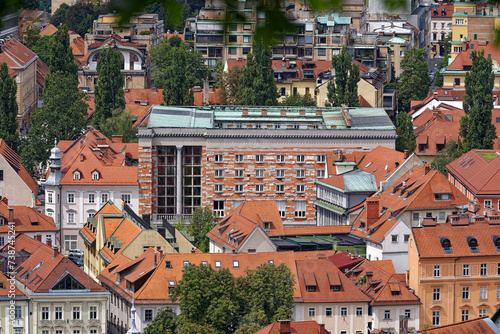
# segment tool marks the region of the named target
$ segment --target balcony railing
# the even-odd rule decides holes
[[[191,221],[192,217],[192,215],[184,214],[153,214],[153,218],[152,221],[155,222],[161,222],[165,219],[169,222],[178,222],[183,221],[187,222]]]

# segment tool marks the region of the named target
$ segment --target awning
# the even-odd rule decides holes
[[[340,215],[343,215],[346,211],[345,209],[335,205],[325,202],[321,200],[316,200],[313,204],[316,206],[318,206],[326,210],[327,210],[331,211]]]

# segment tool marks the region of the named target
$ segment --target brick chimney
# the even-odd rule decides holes
[[[106,145],[106,138],[103,138],[99,137],[95,140],[97,140],[97,144],[98,146],[105,145]]]
[[[42,236],[40,235],[35,235],[35,240],[40,241],[38,242],[42,242]]]
[[[160,259],[163,257],[163,251],[164,250],[160,249],[158,251]]]
[[[290,320],[279,320],[279,333],[282,334],[290,334],[291,332],[291,327]]]
[[[351,116],[349,112],[349,108],[348,105],[344,104],[342,104],[341,107],[342,117],[343,115],[347,127],[351,127]]]
[[[371,271],[367,271],[366,273],[367,279],[367,283],[371,283],[373,275],[373,272]]]
[[[316,110],[316,116],[322,116],[322,111],[320,110]]]
[[[287,112],[284,108],[282,111],[281,109],[280,115],[282,116],[286,116]]]
[[[112,135],[112,139],[113,143],[123,143],[123,136],[121,135]]]
[[[243,116],[247,116],[248,114],[248,109],[242,109],[242,114]]]
[[[407,159],[409,156],[409,150],[404,150],[404,159]]]
[[[46,240],[46,245],[50,247],[51,249],[52,247],[52,241],[50,237],[47,237]]]
[[[267,114],[267,110],[266,109],[262,109],[261,111],[261,115],[264,116],[268,115]]]
[[[319,328],[319,334],[326,334],[328,333],[325,327],[325,324],[318,324]]]
[[[430,164],[426,163],[425,165],[424,163],[424,169],[426,175],[430,170],[431,168]]]
[[[380,209],[379,208],[379,198],[367,198],[366,203],[366,212],[367,210],[366,218],[367,222],[366,223],[366,227],[369,227],[378,220],[379,216]]]
[[[14,222],[14,218],[13,209],[12,207],[8,207],[8,222],[11,223],[9,222]]]
[[[53,258],[57,257],[57,256],[59,253],[58,247],[57,246],[53,246],[52,248],[53,252]]]
[[[85,158],[84,153],[80,153],[80,162],[83,162]]]
[[[306,114],[305,110],[299,110],[299,115],[301,116],[305,116],[305,112]]]
[[[194,247],[191,249],[191,253],[195,253],[196,251],[196,247]]]

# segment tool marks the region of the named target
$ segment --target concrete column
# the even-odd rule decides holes
[[[182,149],[183,145],[178,145],[176,146],[177,150],[177,170],[176,201],[176,212],[178,215],[182,214]]]
[[[109,199],[114,202],[115,198],[114,200],[114,195],[115,191],[110,191],[110,198]]]
[[[79,191],[80,199],[79,212],[80,222],[79,220],[80,226],[84,227],[83,226],[85,222],[84,200],[84,191]],[[76,216],[75,218],[75,224],[76,222]]]
[[[104,204],[102,203],[101,202],[101,191],[97,190],[96,193],[96,198],[97,196],[95,203],[96,201],[96,212],[99,211],[100,207]]]

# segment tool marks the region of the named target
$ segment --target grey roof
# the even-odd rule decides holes
[[[333,178],[343,177],[344,189],[340,189],[334,186],[327,183],[328,178],[322,181],[316,181],[316,183],[327,187],[334,188],[343,192],[348,193],[357,193],[372,192],[376,192],[378,189],[374,175],[359,169],[356,169],[340,175],[333,176]]]

